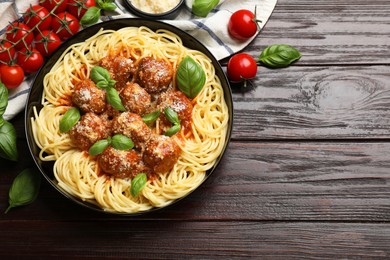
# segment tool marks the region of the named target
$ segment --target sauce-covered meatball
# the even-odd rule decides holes
[[[178,115],[180,121],[183,126],[188,127],[191,121],[192,116],[192,112],[193,106],[190,100],[180,91],[168,91],[168,92],[161,94],[157,100],[157,107],[163,112],[164,108],[169,107],[173,109]],[[167,121],[164,116],[163,118],[163,122],[167,123]]]
[[[79,122],[74,126],[72,128],[69,132],[70,137],[73,143],[79,148],[83,150],[87,150],[96,142],[100,140],[105,139],[109,136],[110,132],[109,123],[101,117],[93,113],[87,113],[82,116]]]
[[[124,178],[128,177],[131,178],[135,177],[140,172],[147,173],[148,169],[147,168],[142,161],[142,157],[134,150],[118,150],[110,146],[104,150],[98,157],[98,163],[101,169],[105,173],[107,173],[119,178]]]
[[[103,90],[98,88],[93,81],[89,79],[85,79],[80,81],[75,84],[74,89],[72,93],[72,102],[79,107],[82,111],[86,112],[101,113],[105,111],[106,105],[106,92]]]
[[[141,117],[137,114],[129,112],[125,112],[120,115],[116,117],[112,120],[112,127],[114,134],[122,134],[132,139],[136,147],[142,148],[146,141],[148,141],[151,135],[151,131],[149,127],[144,123]]]
[[[173,76],[173,71],[172,67],[169,63],[164,60],[157,60],[151,57],[145,57],[140,60],[138,65],[138,69],[137,74],[140,85],[145,88],[148,93],[158,93],[163,91],[168,88]]]
[[[105,68],[110,72],[111,78],[117,81],[115,85],[115,88],[120,91],[121,90],[125,87],[126,83],[132,78],[136,71],[136,67],[132,59],[117,55],[110,55],[106,57],[105,57],[99,61],[99,65]]]
[[[120,94],[120,97],[125,108],[129,111],[140,115],[144,115],[149,107],[150,107],[151,101],[151,97],[150,95],[145,89],[141,87],[136,83],[127,83],[125,87]]]
[[[164,173],[170,171],[178,160],[181,150],[177,143],[171,138],[166,136],[160,135],[155,135],[151,138],[150,138],[146,145],[146,148],[143,154],[143,159],[146,164],[156,173]]]

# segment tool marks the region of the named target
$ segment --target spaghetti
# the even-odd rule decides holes
[[[97,34],[83,42],[77,43],[71,46],[64,52],[45,77],[43,82],[42,109],[39,111],[34,107],[34,116],[31,120],[34,139],[36,143],[41,150],[39,156],[42,161],[55,161],[53,169],[54,175],[60,187],[67,192],[83,200],[97,205],[106,211],[126,213],[132,213],[144,211],[156,207],[163,207],[184,196],[199,186],[205,178],[207,170],[211,169],[222,152],[226,141],[229,117],[228,110],[220,80],[217,76],[210,59],[204,54],[196,50],[189,49],[183,45],[181,40],[178,36],[167,30],[159,30],[155,32],[146,27],[128,27],[118,30],[100,30]],[[168,62],[174,70],[185,56],[189,56],[202,67],[206,75],[206,82],[202,90],[191,102],[193,106],[190,123],[186,131],[182,130],[173,137],[181,151],[178,159],[170,171],[157,174],[156,178],[149,178],[146,185],[137,197],[130,195],[131,178],[119,178],[112,175],[102,174],[97,159],[74,145],[68,133],[61,133],[59,129],[60,120],[72,104],[69,100],[69,96],[78,82],[90,77],[91,69],[111,53],[118,53],[122,56],[136,60],[146,57],[151,57]],[[154,131],[160,132],[159,127],[161,123],[158,119]],[[175,83],[173,79],[171,88],[175,88]]]

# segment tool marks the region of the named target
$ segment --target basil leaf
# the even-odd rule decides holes
[[[139,193],[146,185],[147,181],[147,177],[145,173],[139,173],[132,179],[131,183],[130,192],[133,197],[137,197]]]
[[[180,131],[181,126],[177,124],[174,125],[165,132],[164,135],[167,136],[171,137],[172,136],[178,132]]]
[[[8,90],[3,83],[0,82],[0,117],[3,116],[4,113],[8,104]]]
[[[3,124],[0,128],[0,157],[1,157],[8,160],[17,161],[18,157],[17,145],[16,144],[17,140],[16,133],[14,126],[10,123],[4,120]]]
[[[10,209],[14,207],[26,205],[31,203],[38,197],[41,180],[40,174],[36,171],[31,169],[26,169],[17,175],[12,184],[9,191],[9,206],[4,213],[7,213]]]
[[[153,112],[152,112],[142,117],[142,118],[144,122],[144,123],[149,124],[154,123],[160,115],[160,111],[158,110]]]
[[[188,56],[186,56],[179,64],[176,75],[176,79],[178,84],[178,87],[187,97],[192,98],[196,97],[202,89],[205,83],[206,79],[205,73],[203,69],[195,60]]]
[[[86,12],[83,16],[80,21],[80,24],[85,25],[91,25],[97,23],[100,17],[100,13],[101,9],[95,6],[91,6],[93,7],[89,7]]]
[[[114,108],[120,111],[126,111],[125,107],[123,105],[121,100],[119,96],[119,94],[116,89],[112,88],[108,88],[107,91],[107,102]]]
[[[59,124],[60,132],[64,133],[69,131],[80,119],[80,112],[78,108],[74,107],[73,107],[69,109],[68,109],[61,119]]]
[[[111,143],[112,147],[118,150],[129,150],[133,148],[134,146],[134,144],[132,140],[126,136],[119,134],[112,136],[112,141]]]
[[[109,88],[109,83],[106,81],[99,81],[101,82],[97,82],[96,85],[98,88],[105,89]]]
[[[101,9],[104,3],[104,1],[102,0],[95,0],[96,6],[100,7]]]
[[[164,113],[167,119],[173,124],[180,124],[180,119],[179,121],[178,115],[171,107],[167,107],[164,109]]]
[[[117,81],[116,80],[110,79],[108,82],[108,86],[110,87],[114,87],[114,85],[115,85]]]
[[[94,156],[95,156],[101,153],[109,146],[111,142],[111,138],[106,139],[100,140],[94,143],[89,149],[89,155]]]
[[[291,63],[301,58],[301,53],[296,49],[288,45],[284,44],[274,44],[276,45],[271,45],[265,48],[262,52],[259,58],[259,61],[263,63],[266,66],[272,68],[281,68],[289,66]]]
[[[101,81],[106,82],[108,83],[110,79],[110,74],[108,70],[104,68],[99,66],[96,66],[91,69],[91,78],[96,84]]]
[[[101,6],[102,9],[108,11],[114,11],[117,7],[114,3],[110,3],[104,2],[103,3]]]
[[[3,117],[1,115],[0,118],[0,127],[2,127],[4,125],[5,121]]]
[[[218,5],[219,1],[220,0],[194,0],[192,6],[192,12],[196,15],[202,17],[206,17],[213,8]]]

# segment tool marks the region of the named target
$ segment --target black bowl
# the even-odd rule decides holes
[[[131,2],[131,0],[124,0],[124,2],[127,8],[134,14],[140,17],[149,19],[158,20],[162,20],[166,19],[167,20],[176,18],[180,11],[181,7],[184,2],[184,0],[180,0],[178,4],[173,8],[168,11],[161,13],[151,13],[145,12],[141,10],[134,6]]]
[[[82,200],[70,194],[58,186],[53,174],[53,162],[45,162],[39,159],[40,148],[36,144],[33,137],[31,121],[30,119],[34,116],[32,107],[36,107],[38,111],[42,108],[41,103],[41,98],[43,91],[43,81],[44,77],[51,69],[57,60],[68,47],[73,44],[84,41],[97,33],[102,28],[116,30],[126,27],[133,27],[146,26],[153,30],[163,29],[168,30],[178,35],[182,40],[184,45],[189,48],[201,51],[211,59],[212,63],[216,70],[216,75],[220,78],[224,91],[224,97],[228,107],[229,113],[228,133],[227,133],[225,146],[214,167],[206,173],[206,177],[203,182],[212,174],[222,158],[230,140],[233,121],[233,108],[232,95],[229,83],[223,70],[217,60],[205,46],[193,37],[185,32],[171,25],[161,22],[150,20],[135,19],[121,19],[109,21],[94,25],[81,31],[63,43],[49,58],[37,74],[32,84],[25,109],[25,128],[27,141],[31,155],[40,171],[48,182],[63,195],[78,204],[96,211],[125,216],[142,214],[160,209],[162,208],[153,208],[146,211],[135,213],[128,213],[108,212],[95,205]],[[167,206],[169,206],[182,199],[181,197]]]

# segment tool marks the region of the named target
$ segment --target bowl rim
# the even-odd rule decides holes
[[[186,32],[174,26],[164,22],[139,18],[123,18],[121,19],[111,20],[90,26],[71,37],[62,43],[60,47],[56,49],[41,68],[35,75],[30,87],[24,111],[24,117],[25,135],[29,151],[36,166],[47,181],[60,193],[65,197],[79,205],[85,208],[91,209],[97,212],[103,213],[114,216],[135,216],[144,215],[170,207],[191,195],[194,191],[198,190],[215,171],[218,167],[225,154],[230,142],[233,125],[233,106],[232,93],[229,81],[220,64],[211,51],[206,48],[204,44]],[[206,172],[205,177],[197,187],[185,195],[177,199],[162,207],[154,207],[148,210],[144,211],[130,213],[126,212],[115,212],[105,210],[99,206],[79,198],[67,192],[57,185],[55,178],[49,175],[53,175],[53,167],[54,161],[46,162],[39,159],[39,155],[40,149],[35,142],[33,136],[31,122],[33,115],[33,107],[37,107],[38,113],[42,107],[41,102],[41,98],[43,91],[43,79],[46,73],[51,70],[54,64],[66,49],[70,46],[89,38],[97,33],[100,29],[114,30],[118,30],[125,27],[138,27],[145,26],[154,31],[161,29],[166,29],[178,35],[182,40],[185,47],[198,50],[207,55],[211,60],[217,75],[220,79],[224,92],[224,98],[228,108],[229,118],[227,128],[226,138],[224,146],[213,167]]]
[[[176,6],[169,10],[162,13],[150,13],[143,11],[139,9],[133,5],[131,0],[123,0],[127,7],[135,14],[140,16],[144,18],[155,18],[153,19],[168,17],[173,14],[177,11],[179,11],[180,6],[181,7],[185,0],[179,0],[178,4]]]

